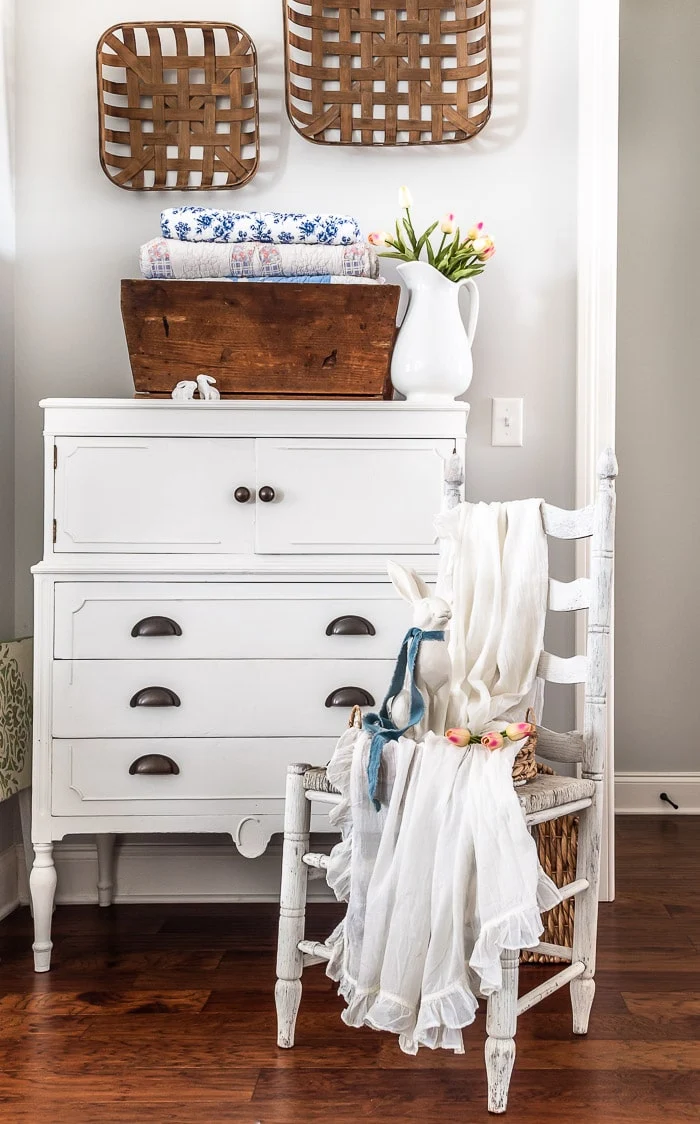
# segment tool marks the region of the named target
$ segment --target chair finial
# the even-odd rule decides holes
[[[602,452],[598,460],[597,467],[597,474],[600,479],[613,479],[617,477],[618,473],[618,465],[616,456],[613,448],[609,447]]]

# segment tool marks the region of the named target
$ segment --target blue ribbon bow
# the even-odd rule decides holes
[[[380,810],[381,805],[376,796],[382,754],[385,742],[396,741],[421,720],[425,712],[426,702],[415,682],[415,665],[420,645],[423,640],[443,640],[445,635],[443,630],[426,631],[414,626],[406,633],[399,652],[390,686],[378,713],[368,713],[363,720],[363,729],[372,735],[367,769],[369,794],[376,810]],[[389,700],[395,697],[405,684],[410,691],[410,711],[407,725],[401,729],[397,728],[388,711]]]

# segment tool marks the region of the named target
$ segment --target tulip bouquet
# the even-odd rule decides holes
[[[370,233],[368,240],[374,247],[388,247],[379,255],[408,262],[420,260],[424,249],[429,264],[450,280],[457,282],[480,274],[484,271],[486,263],[495,253],[494,241],[483,230],[484,224],[480,222],[471,227],[463,239],[453,213],[448,213],[434,222],[419,236],[415,232],[411,215],[412,197],[406,186],[399,188],[399,205],[404,213],[400,221],[396,220],[395,233],[384,231]],[[433,245],[432,238],[438,226],[442,236],[437,248]]]
[[[456,746],[463,748],[471,744],[480,744],[491,751],[503,748],[506,740],[516,742],[531,736],[535,731],[535,725],[529,722],[520,722],[507,725],[503,731],[489,731],[481,735],[476,735],[467,729],[454,728],[446,731],[446,738]]]

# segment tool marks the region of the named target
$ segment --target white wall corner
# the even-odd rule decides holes
[[[663,814],[675,816],[680,815],[700,815],[700,772],[673,772],[663,773],[641,772],[617,772],[615,776],[615,806],[617,814]],[[679,806],[676,811],[670,804],[659,798],[663,791]]]

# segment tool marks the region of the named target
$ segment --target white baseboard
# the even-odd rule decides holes
[[[12,845],[0,854],[0,920],[12,912],[20,903],[18,892],[18,860],[16,847]]]
[[[205,841],[187,842],[168,840],[136,841],[123,836],[117,843],[114,902],[118,903],[199,902],[273,902],[279,899],[281,860],[281,845],[272,843],[264,855],[256,859],[247,859],[238,854],[232,844]],[[56,901],[60,904],[97,903],[97,864],[95,843],[91,840],[70,840],[55,845],[54,853],[58,879]],[[334,897],[323,879],[310,881],[309,900],[330,901]],[[21,879],[20,900],[26,905],[26,883]]]
[[[617,814],[647,814],[700,815],[700,772],[676,773],[628,772],[617,772],[615,776],[615,810]],[[670,804],[659,799],[660,792],[664,792],[680,807],[676,811]]]

